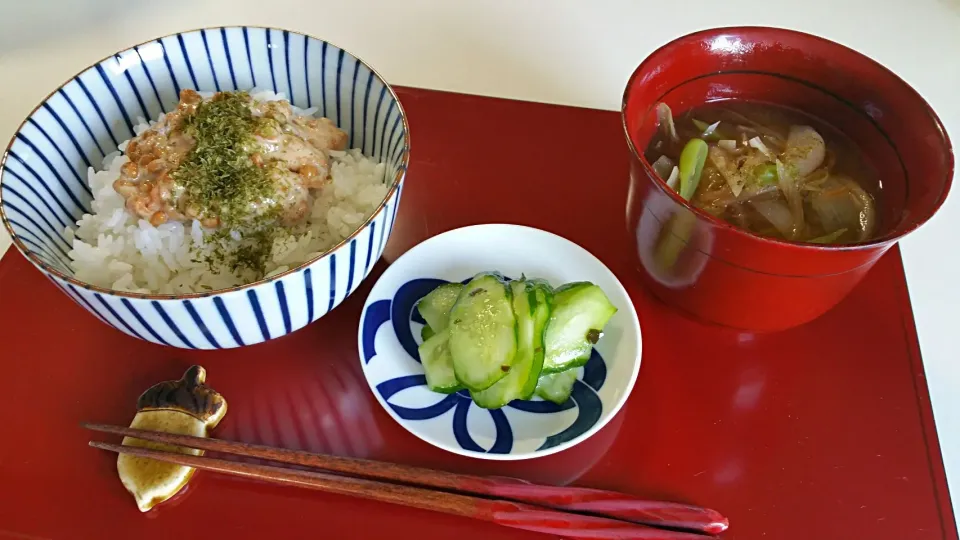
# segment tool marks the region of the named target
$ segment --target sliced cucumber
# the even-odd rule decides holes
[[[449,346],[456,378],[471,391],[485,390],[507,375],[515,361],[517,348],[516,319],[512,308],[510,292],[499,275],[484,273],[476,276],[463,288],[450,312],[449,323]]]
[[[447,332],[440,332],[427,339],[418,349],[421,361],[425,372],[428,388],[434,391],[444,393],[453,393],[463,388],[456,378],[451,357],[448,346],[448,340],[449,336]]]
[[[531,311],[533,320],[532,335],[532,342],[529,347],[533,355],[532,366],[529,377],[519,399],[529,399],[533,397],[545,359],[545,346],[544,341],[546,329],[549,322],[553,304],[553,289],[545,280],[530,280],[528,284],[528,297],[532,297],[532,307]]]
[[[424,343],[437,333],[428,325],[424,325],[421,330],[421,339]]]
[[[536,390],[536,394],[544,399],[555,403],[561,405],[567,401],[571,395],[573,386],[577,378],[577,369],[570,369],[562,372],[540,375]]]
[[[550,312],[550,288],[539,281],[526,281],[521,279],[510,283],[509,287],[512,298],[512,304],[517,326],[517,346],[516,359],[507,375],[485,390],[470,393],[477,406],[490,409],[501,408],[515,399],[529,399],[534,393],[544,360],[543,335]]]
[[[617,310],[611,303],[600,287],[588,282],[577,282],[564,285],[554,291],[554,304],[544,338],[546,355],[543,368],[544,373],[555,373],[584,365],[588,361],[593,347],[602,335],[603,328]]]
[[[439,286],[422,298],[417,304],[417,309],[427,324],[434,332],[438,332],[447,327],[450,311],[464,286],[458,283],[449,283]]]

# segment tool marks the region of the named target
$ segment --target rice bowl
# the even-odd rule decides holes
[[[380,258],[393,232],[409,159],[409,126],[397,94],[372,68],[348,52],[323,40],[281,29],[239,26],[207,28],[153,39],[101,59],[51,92],[22,122],[0,161],[0,217],[17,250],[70,299],[103,323],[133,337],[158,344],[191,349],[231,348],[259,343],[292,333],[332,311],[358,288]],[[163,173],[152,170],[156,162],[168,161],[166,154],[143,162],[144,146],[128,147],[145,130],[156,130],[157,120],[178,108],[182,92],[211,94],[260,92],[260,99],[289,98],[290,118],[312,127],[330,126],[338,131],[337,140],[314,170],[298,165],[281,172],[285,188],[280,213],[264,212],[263,224],[275,218],[283,234],[270,235],[228,223],[232,218],[200,200],[200,215],[193,207],[153,195],[169,187]],[[234,275],[216,268],[217,259],[205,256],[208,247],[235,243],[245,249],[233,260],[262,262]],[[210,174],[191,175],[169,167],[166,172],[178,183]],[[167,205],[152,215],[153,207],[139,203],[146,196]],[[154,177],[131,176],[134,167],[144,167]],[[303,176],[303,185],[293,190],[292,174]],[[264,154],[268,169],[276,165],[272,157]],[[268,198],[260,198],[259,207],[269,209]],[[245,257],[255,245],[258,257]]]

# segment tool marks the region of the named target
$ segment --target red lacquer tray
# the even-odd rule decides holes
[[[898,248],[890,251],[846,301],[817,321],[783,333],[756,335],[694,323],[655,301],[638,283],[624,220],[629,165],[619,114],[402,88],[399,96],[410,116],[413,153],[397,224],[383,259],[361,288],[329,316],[287,338],[237,350],[195,353],[147,344],[103,325],[70,301],[13,250],[0,261],[0,352],[3,378],[0,408],[0,536],[15,538],[299,538],[536,539],[549,537],[389,505],[199,473],[180,497],[148,514],[141,514],[116,477],[115,456],[85,446],[93,435],[77,427],[82,420],[128,424],[140,392],[158,381],[177,378],[191,362],[206,366],[209,383],[228,398],[230,408],[216,435],[225,438],[487,474],[508,474],[539,481],[600,487],[718,508],[732,520],[726,539],[957,539]],[[549,230],[583,245],[605,262],[628,288],[640,315],[644,339],[642,368],[633,394],[617,418],[591,439],[570,450],[531,462],[495,463],[459,457],[429,446],[395,424],[376,402],[362,378],[356,345],[357,324],[366,294],[387,263],[427,237],[456,227],[487,222],[519,223]]]

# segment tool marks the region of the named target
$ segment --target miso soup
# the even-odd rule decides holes
[[[876,200],[878,193],[878,176],[852,142],[834,129],[815,119],[793,110],[761,103],[727,101],[705,104],[675,117],[666,103],[657,105],[658,129],[644,156],[666,184],[699,209],[755,234],[791,241],[831,244],[847,244],[869,241],[878,231]]]

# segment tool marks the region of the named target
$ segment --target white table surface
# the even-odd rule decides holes
[[[933,106],[960,147],[960,0],[761,0],[685,1],[485,0],[171,0],[144,3],[126,0],[0,0],[0,139],[7,141],[24,117],[57,85],[98,59],[139,42],[178,31],[216,25],[247,24],[281,27],[305,32],[341,45],[373,65],[393,84],[613,110],[618,110],[625,81],[639,62],[656,47],[684,33],[715,26],[758,25],[785,27],[817,34],[856,49],[887,66],[916,88]],[[960,288],[954,281],[960,273],[960,257],[952,235],[960,233],[960,195],[954,192],[934,221],[902,242],[901,246],[939,437],[951,491],[959,494],[960,478],[960,363],[956,358],[960,343]],[[0,230],[0,254],[10,245],[9,237]],[[954,496],[954,512],[960,514],[960,496]],[[0,309],[13,309],[0,298]]]

